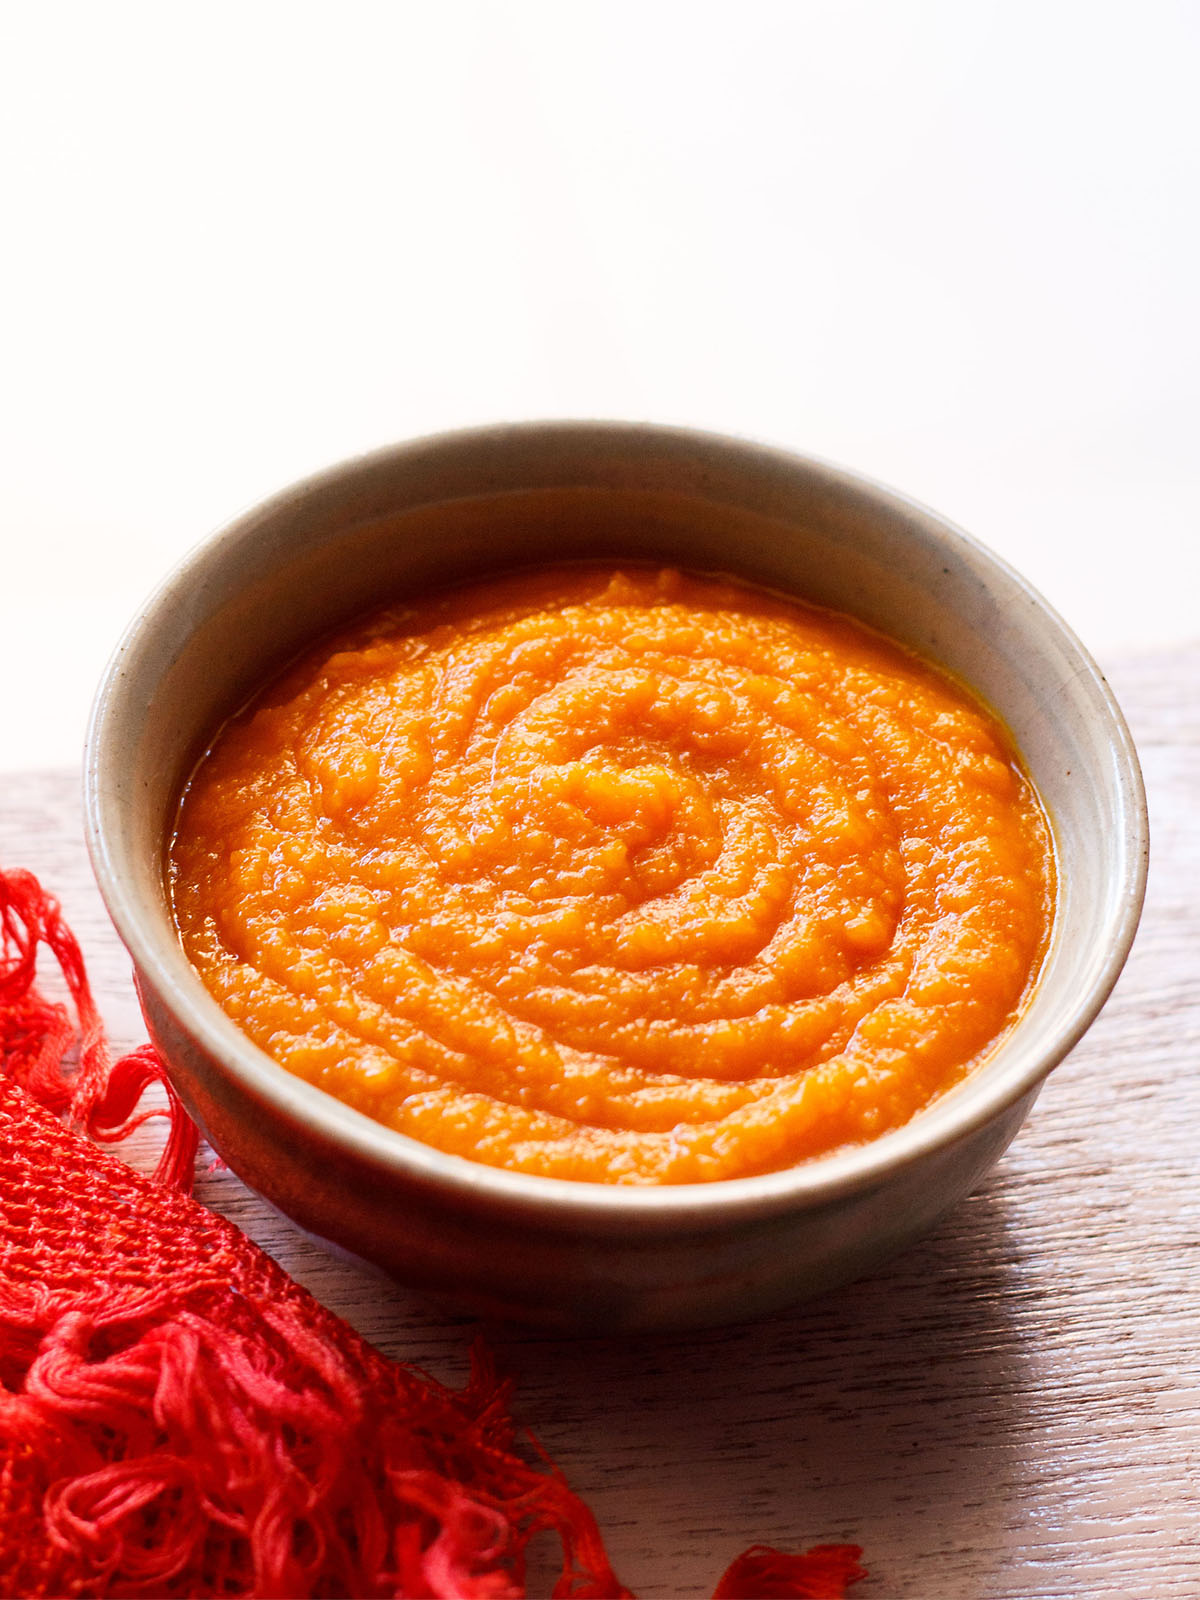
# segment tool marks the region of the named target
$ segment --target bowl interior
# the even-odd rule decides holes
[[[1145,813],[1137,762],[1123,722],[1099,672],[1068,629],[1015,573],[952,526],[901,497],[827,466],[748,443],[679,431],[618,424],[530,424],[419,440],[340,467],[297,486],[244,516],[191,556],[149,602],[119,647],[97,700],[85,764],[89,843],[110,911],[138,964],[151,963],[220,1035],[221,1021],[175,941],[163,881],[163,853],[180,787],[211,734],[280,664],[322,632],[393,597],[515,565],[595,557],[661,562],[737,575],[852,614],[942,666],[971,686],[1008,726],[1050,815],[1058,859],[1058,901],[1052,941],[1040,982],[1020,1024],[979,1072],[904,1129],[853,1155],[861,1172],[949,1136],[1028,1091],[1077,1040],[1115,981],[1134,932],[1144,884]],[[410,1142],[379,1128],[376,1135],[399,1150]],[[812,1165],[832,1173],[843,1156]],[[646,1192],[622,1190],[623,1204]]]

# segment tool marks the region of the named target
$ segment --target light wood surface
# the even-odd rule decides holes
[[[564,1340],[506,1327],[486,1330],[502,1365],[516,1378],[515,1408],[594,1507],[621,1577],[643,1598],[704,1595],[736,1552],[758,1540],[794,1547],[823,1540],[860,1542],[873,1576],[853,1591],[857,1600],[1172,1600],[1200,1596],[1200,812],[1200,647],[1117,663],[1111,678],[1134,729],[1150,790],[1153,856],[1147,909],[1132,958],[1109,1005],[1082,1044],[1051,1078],[1021,1136],[992,1175],[928,1240],[867,1281],[760,1324],[652,1340]],[[0,865],[30,867],[60,896],[82,944],[114,1044],[122,1049],[144,1038],[125,957],[95,893],[82,844],[75,775],[49,772],[0,779]],[[197,1192],[251,1233],[313,1291],[390,1354],[457,1382],[474,1328],[302,1238],[226,1172],[203,1171]],[[144,1166],[154,1152],[144,1143],[131,1156]]]

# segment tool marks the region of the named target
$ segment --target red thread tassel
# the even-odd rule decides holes
[[[70,1119],[89,1137],[105,1143],[118,1143],[149,1118],[168,1117],[171,1129],[154,1179],[190,1193],[199,1134],[178,1098],[153,1047],[146,1044],[113,1064],[101,1018],[94,1002],[79,945],[63,918],[60,905],[29,871],[0,872],[0,1045],[0,1064],[7,1075],[23,1086],[38,1103],[56,1112],[70,1111]],[[74,1077],[68,1077],[64,1064],[67,1051],[77,1038],[66,1008],[41,998],[34,986],[38,946],[45,945],[56,958],[74,1005],[78,1028],[78,1058]],[[168,1107],[136,1112],[138,1101],[152,1082],[164,1086]]]
[[[713,1600],[843,1600],[847,1587],[868,1575],[858,1563],[863,1551],[853,1545],[818,1545],[803,1553],[787,1554],[765,1546],[754,1546],[737,1558],[724,1573],[714,1593]]]

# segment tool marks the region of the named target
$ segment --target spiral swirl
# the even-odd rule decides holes
[[[894,1128],[959,1079],[1010,1024],[1035,972],[1048,927],[1052,872],[1047,831],[1035,798],[994,722],[932,669],[850,621],[737,584],[666,571],[572,568],[517,575],[386,612],[309,654],[219,736],[185,793],[170,859],[174,905],[185,950],[220,1003],[280,1064],[407,1135],[479,1161],[552,1176],[627,1184],[702,1181],[781,1168]]]

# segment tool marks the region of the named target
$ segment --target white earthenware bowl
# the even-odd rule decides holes
[[[101,892],[133,959],[148,1025],[183,1099],[234,1172],[306,1229],[465,1309],[591,1332],[696,1325],[748,1317],[857,1275],[922,1232],[977,1183],[1013,1138],[1046,1076],[1093,1020],[1119,973],[1136,929],[1145,881],[1147,826],[1141,776],[1127,729],[1098,669],[1062,622],[1013,570],[942,519],[892,492],[824,464],[740,440],[645,425],[552,422],[501,426],[416,440],[334,468],[285,491],[231,523],[185,560],[141,611],[118,648],[98,692],[87,742],[85,788],[88,841]],[[1010,727],[1051,818],[1058,860],[1057,910],[1043,975],[1019,1023],[973,1077],[902,1128],[862,1147],[768,1176],[656,1189],[597,1186],[500,1171],[425,1147],[372,1121],[284,1071],[246,1038],[210,997],[180,950],[164,889],[164,851],[181,785],[214,729],[283,660],[319,633],[390,597],[517,564],[595,556],[646,559],[735,574],[858,616],[967,681]]]

